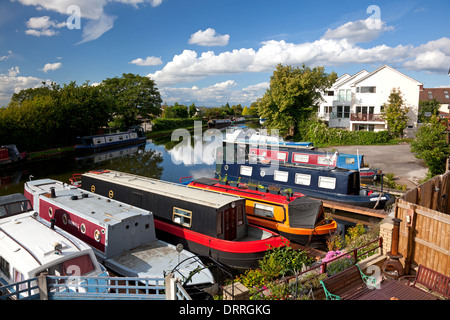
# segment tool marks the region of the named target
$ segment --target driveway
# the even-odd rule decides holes
[[[368,146],[364,145],[350,146],[338,146],[319,149],[325,151],[334,151],[336,150],[342,153],[356,154],[358,151],[360,155],[364,155],[364,163],[371,167],[381,169],[385,173],[393,173],[396,178],[396,183],[406,185],[408,189],[413,188],[419,184],[419,180],[424,179],[428,170],[423,160],[417,159],[411,151],[409,144],[400,144],[398,145],[372,145]]]

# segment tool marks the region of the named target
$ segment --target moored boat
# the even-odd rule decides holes
[[[27,152],[19,152],[15,144],[11,144],[9,145],[1,145],[0,148],[0,169],[7,168],[20,164],[27,159]]]
[[[197,254],[208,256],[219,262],[234,268],[250,268],[258,266],[258,260],[262,259],[269,248],[284,246],[287,240],[274,232],[248,223],[245,213],[245,199],[236,196],[220,194],[211,191],[189,188],[184,185],[121,172],[105,170],[103,171],[83,173],[81,179],[81,188],[103,195],[108,195],[112,198],[153,212],[155,217],[155,226],[160,238],[172,243],[181,243],[189,250]]]
[[[165,274],[173,272],[190,281],[185,286],[210,286],[215,282],[211,273],[200,260],[200,259],[187,250],[179,252],[175,246],[166,242],[159,240],[156,236],[153,216],[151,212],[87,191],[50,179],[28,181],[25,185],[25,197],[33,199],[35,209],[39,214],[40,219],[49,223],[53,220],[55,225],[90,245],[93,249],[99,261],[116,274],[127,277],[152,278],[164,278]]]
[[[249,189],[247,185],[241,186],[222,185],[217,179],[203,178],[192,180],[188,185],[189,187],[203,189],[228,194],[232,194],[246,199],[245,209],[249,223],[273,230],[290,240],[297,243],[313,247],[324,246],[329,236],[335,232],[337,228],[337,223],[332,219],[325,219],[323,207],[321,201],[312,199],[299,193],[289,194],[284,195],[267,193]]]
[[[17,193],[7,195],[3,196],[0,196],[0,219],[31,211],[33,210],[32,204],[23,194]]]
[[[31,211],[5,218],[0,220],[0,259],[1,263],[0,274],[0,284],[7,285],[32,279],[43,273],[52,276],[77,276],[96,277],[98,280],[86,280],[86,281],[99,284],[99,288],[105,288],[106,280],[101,281],[101,277],[108,277],[107,271],[97,260],[91,247],[63,230],[52,228],[37,220],[35,211]],[[19,298],[25,298],[30,294],[36,294],[38,289],[19,293]],[[21,290],[27,284],[19,284],[15,290]],[[86,289],[74,285],[79,292]],[[71,285],[66,289],[71,292]]]
[[[217,128],[224,127],[228,126],[232,124],[232,120],[230,119],[212,119],[208,121],[208,127],[211,128]]]
[[[268,188],[273,185],[283,189],[288,188],[314,198],[376,209],[383,209],[391,197],[388,193],[376,192],[366,188],[361,188],[360,179],[360,175],[358,171],[325,166],[314,166],[285,164],[277,161],[254,161],[246,159],[240,161],[236,158],[230,157],[223,153],[224,148],[218,148],[216,159],[216,176],[220,178],[227,176],[228,181],[232,180],[244,182],[254,181]]]
[[[84,152],[86,153],[90,152],[90,153],[103,151],[113,149],[119,148],[125,146],[143,143],[145,143],[146,139],[145,133],[141,127],[135,127],[125,132],[84,136],[79,138],[79,143],[74,146],[75,152],[80,153]]]

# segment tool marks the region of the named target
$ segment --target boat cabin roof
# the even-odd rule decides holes
[[[61,182],[50,179],[44,179],[40,185],[39,180],[33,181],[34,185],[47,192],[43,195],[48,198],[48,201],[53,203],[66,210],[72,212],[76,211],[78,215],[83,217],[91,221],[98,221],[105,225],[112,225],[119,224],[123,221],[131,217],[147,215],[152,215],[150,211],[126,204],[110,198],[99,195],[67,185],[63,189]],[[55,197],[51,198],[50,188],[55,186]]]
[[[0,255],[4,257],[10,263],[17,261],[21,268],[20,272],[25,273],[41,266],[49,264],[64,257],[78,253],[85,250],[91,251],[90,247],[79,240],[60,230],[54,230],[39,221],[33,216],[34,212],[29,212],[0,220]],[[60,253],[55,250],[56,244],[60,244]]]
[[[230,202],[240,200],[240,197],[232,195],[226,195],[210,191],[190,188],[185,185],[146,177],[139,176],[111,170],[104,170],[106,171],[96,173],[90,172],[83,174],[83,176],[115,183],[145,191],[170,197],[215,208],[220,208],[230,203]]]

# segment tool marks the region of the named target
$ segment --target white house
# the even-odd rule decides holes
[[[352,76],[345,74],[337,79],[333,86],[323,96],[324,100],[320,105],[318,116],[329,123],[329,127],[340,128],[344,128],[354,131],[364,130],[371,131],[376,131],[385,130],[387,127],[381,115],[383,104],[387,102],[392,89],[396,88],[400,90],[403,96],[404,104],[411,109],[408,114],[409,120],[408,127],[409,131],[416,128],[419,102],[419,94],[423,87],[421,83],[394,69],[385,65],[372,72],[362,70]]]

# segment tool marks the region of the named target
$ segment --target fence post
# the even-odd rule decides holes
[[[47,273],[42,273],[37,277],[39,292],[40,300],[48,300],[48,292],[47,277]]]
[[[165,284],[166,300],[176,300],[176,282],[175,284],[176,279],[174,277],[173,273],[170,273],[166,275],[165,280]]]

